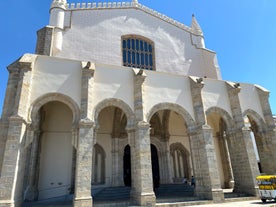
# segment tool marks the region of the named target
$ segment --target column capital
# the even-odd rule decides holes
[[[79,122],[79,127],[82,128],[94,128],[95,127],[95,123],[91,120],[87,118],[83,119],[82,118]]]
[[[12,122],[17,123],[15,122],[20,123],[25,123],[23,124],[28,125],[27,121],[22,117],[18,115],[14,115],[9,117],[9,122]]]
[[[149,129],[150,128],[150,124],[148,122],[144,121],[138,121],[136,125],[136,128],[141,129]]]

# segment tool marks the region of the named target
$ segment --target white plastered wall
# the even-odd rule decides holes
[[[191,96],[190,86],[188,77],[182,76],[169,75],[169,74],[153,72],[149,71],[145,71],[147,76],[145,81],[144,92],[144,114],[148,114],[151,109],[156,105],[160,103],[172,103],[180,105],[184,109],[188,112],[194,120],[194,114]]]
[[[102,101],[106,99],[115,98],[124,101],[132,110],[134,109],[133,102],[133,71],[131,68],[114,66],[100,64],[96,64],[96,69],[94,77],[93,90],[93,101],[92,103],[94,107]]]
[[[81,66],[79,61],[74,61],[44,56],[38,56],[35,64],[35,68],[33,71],[32,89],[31,98],[31,103],[41,96],[50,93],[58,93],[66,95],[70,97],[80,106],[81,86]]]
[[[211,79],[204,79],[204,82],[205,84],[202,90],[202,96],[204,109],[206,112],[209,108],[214,107],[218,107],[225,110],[225,111],[229,113],[230,117],[232,114],[231,109],[229,101],[227,89],[224,81],[215,80]]]
[[[262,110],[260,103],[259,97],[256,86],[251,84],[249,84],[241,83],[240,86],[241,86],[241,90],[239,94],[240,103],[242,112],[247,111],[245,110],[250,109],[254,111],[259,114],[262,118],[264,118]]]
[[[121,37],[123,35],[131,34],[140,35],[152,40],[155,47],[155,54],[156,70],[177,74],[185,75],[206,76],[212,78],[221,78],[217,73],[217,67],[215,57],[213,52],[206,50],[197,49],[192,43],[190,33],[158,18],[152,16],[140,10],[132,9],[107,9],[91,10],[74,10],[66,13],[65,18],[65,24],[67,27],[63,33],[63,47],[62,51],[56,54],[56,56],[82,60],[89,60],[93,62],[122,66],[122,60]],[[214,58],[214,62],[209,60]]]

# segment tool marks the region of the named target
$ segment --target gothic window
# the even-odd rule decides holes
[[[123,61],[123,65],[128,67],[132,67],[150,70],[155,70],[154,53],[154,46],[153,42],[143,37],[135,35],[127,35],[122,37],[122,47]]]

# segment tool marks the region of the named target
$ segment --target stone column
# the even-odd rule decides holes
[[[20,72],[19,68],[12,66],[16,64],[13,64],[7,68],[9,72],[9,76],[6,91],[6,93],[3,105],[2,115],[0,121],[0,170],[1,172],[2,163],[4,155],[5,145],[7,137],[8,131],[8,126],[9,122],[8,119],[12,114],[13,107],[15,102],[17,88],[20,76]]]
[[[123,176],[119,176],[119,139],[117,138],[112,138],[112,180],[111,182],[112,186],[118,186],[122,183],[120,181],[122,180],[119,178]]]
[[[93,202],[91,189],[92,173],[92,163],[95,134],[95,125],[91,118],[93,109],[92,102],[92,93],[95,67],[93,63],[87,62],[82,62],[82,77],[81,100],[81,119],[79,123],[79,132],[77,149],[76,156],[75,195],[74,196],[74,207],[80,207],[89,206],[89,207],[93,206]]]
[[[230,157],[229,151],[228,149],[227,138],[225,133],[217,135],[219,136],[220,148],[221,156],[224,158],[222,163],[223,167],[223,170],[226,178],[225,185],[226,188],[234,188],[234,181],[232,169]]]
[[[224,195],[222,190],[220,181],[216,156],[215,149],[212,132],[212,128],[206,124],[206,119],[202,100],[202,96],[201,91],[204,85],[202,78],[194,78],[190,77],[190,83],[193,105],[195,116],[196,123],[196,127],[190,134],[190,142],[192,158],[194,172],[194,176],[196,180],[196,187],[195,192],[198,197],[202,198],[213,199],[214,202],[222,202],[224,199]]]
[[[29,170],[28,181],[28,185],[26,190],[24,199],[28,201],[38,200],[38,178],[39,158],[39,146],[40,132],[37,125],[37,127],[33,127],[32,125],[28,127],[27,137],[27,141],[28,141],[27,145],[31,144],[31,150],[30,161]]]
[[[209,125],[205,125],[200,128],[195,129],[195,131],[190,134],[191,144],[191,150],[193,165],[194,172],[194,176],[196,180],[196,186],[195,191],[196,195],[200,198],[211,199],[215,202],[222,202],[224,199],[224,195],[221,186],[218,169],[217,162],[214,145],[212,133],[212,129]]]
[[[134,100],[135,122],[134,144],[131,148],[132,173],[132,177],[133,183],[131,193],[131,197],[134,204],[142,206],[155,206],[156,200],[153,190],[152,168],[151,163],[150,133],[150,124],[146,122],[144,117],[143,102],[143,84],[146,76],[143,70],[134,69]]]
[[[262,138],[263,150],[258,148],[261,160],[261,164],[263,172],[269,174],[274,174],[276,171],[276,162],[271,162],[271,160],[276,160],[276,155],[275,151],[276,143],[276,129],[271,110],[269,102],[269,91],[265,90],[265,89],[258,86],[255,86],[256,89],[258,93],[261,106],[264,118],[266,125],[266,130],[258,134],[265,135]]]
[[[17,207],[21,206],[22,199],[21,195],[22,195],[23,186],[24,168],[24,159],[23,154],[24,148],[22,143],[24,138],[24,133],[26,129],[27,124],[21,117],[17,116],[9,117],[9,123],[8,138],[7,138],[1,174],[0,183],[0,207]]]
[[[168,183],[173,183],[173,170],[172,168],[173,166],[171,162],[171,156],[170,151],[169,140],[166,140],[165,143],[165,150],[164,154],[165,153],[164,157],[165,161],[165,165],[163,166],[165,166],[167,170],[165,172],[166,174],[165,181],[163,182]]]
[[[238,192],[247,193],[253,195],[257,195],[255,185],[255,181],[256,177],[259,173],[256,157],[253,149],[253,144],[251,139],[250,130],[244,126],[244,120],[242,114],[238,93],[240,92],[240,88],[238,84],[227,82],[226,85],[227,90],[231,109],[234,122],[234,127],[233,125],[231,130],[230,128],[227,133],[228,133],[231,146],[229,146],[229,149],[235,182],[234,192]]]
[[[10,71],[14,72],[10,80],[8,87],[15,87],[13,92],[11,88],[7,89],[7,98],[5,101],[5,112],[3,112],[9,126],[5,125],[7,132],[6,137],[1,137],[1,139],[6,140],[5,147],[5,151],[3,155],[3,162],[1,171],[0,186],[0,207],[5,206],[21,206],[23,186],[23,182],[25,163],[25,155],[24,146],[26,129],[27,125],[26,121],[28,116],[28,111],[29,107],[32,76],[32,70],[37,56],[28,54],[22,57],[8,67]],[[11,103],[7,102],[11,101]]]
[[[80,121],[79,126],[79,135],[77,153],[76,157],[77,159],[76,169],[75,188],[74,207],[82,207],[87,206],[91,207],[93,206],[93,202],[91,194],[91,186],[92,170],[91,172],[92,166],[93,147],[94,143],[94,124],[91,120],[85,119],[84,119]]]

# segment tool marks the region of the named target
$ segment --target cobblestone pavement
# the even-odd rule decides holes
[[[196,205],[193,205],[193,206],[194,207],[276,207],[276,205],[275,201],[269,201],[263,204],[261,200],[248,200],[248,201],[230,202],[226,203],[214,204]],[[192,205],[190,205],[188,206],[192,206]]]

